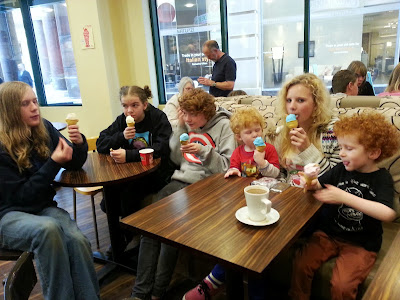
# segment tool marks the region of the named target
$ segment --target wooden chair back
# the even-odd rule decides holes
[[[93,152],[97,150],[96,142],[98,138],[98,135],[97,137],[93,137],[87,138],[88,147],[88,151],[93,151]]]

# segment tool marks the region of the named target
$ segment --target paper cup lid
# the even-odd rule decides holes
[[[139,153],[146,154],[154,152],[154,149],[148,148],[144,149],[139,150]]]

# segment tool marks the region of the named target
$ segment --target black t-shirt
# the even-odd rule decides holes
[[[324,204],[319,225],[320,229],[329,235],[363,247],[365,250],[378,252],[381,246],[382,240],[382,226],[380,221],[346,205],[336,205]],[[330,184],[348,192],[361,198],[381,203],[391,208],[393,207],[393,203],[394,191],[392,178],[389,172],[383,168],[371,173],[362,173],[355,171],[347,171],[342,162],[318,178],[321,185]]]
[[[229,55],[225,54],[217,61],[216,61],[213,67],[212,77],[211,79],[216,82],[235,81],[236,79],[236,63]],[[225,98],[232,90],[221,90],[216,87],[210,86],[209,93],[216,97],[224,96]]]

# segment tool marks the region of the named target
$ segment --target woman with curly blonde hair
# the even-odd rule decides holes
[[[99,285],[94,268],[90,244],[66,211],[58,207],[53,199],[56,194],[52,186],[53,179],[62,167],[68,169],[80,169],[86,160],[88,147],[85,137],[80,133],[78,125],[68,125],[69,142],[46,120],[41,118],[37,97],[29,85],[22,82],[7,82],[0,85],[0,241],[0,247],[33,252],[45,300],[46,299],[99,299]]]
[[[294,114],[298,122],[298,128],[290,129],[285,125],[274,143],[280,157],[280,163],[282,167],[286,169],[288,183],[296,186],[300,184],[300,179],[296,172],[303,170],[304,165],[311,163],[319,163],[322,174],[340,162],[339,151],[336,139],[333,133],[333,123],[329,109],[329,96],[323,83],[316,75],[307,72],[292,79],[284,85],[279,94],[278,114],[281,118],[281,122],[285,123],[286,116],[289,114]]]

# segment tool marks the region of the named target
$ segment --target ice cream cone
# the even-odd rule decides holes
[[[127,116],[126,119],[126,123],[128,127],[134,127],[135,125],[135,121],[133,117],[129,116]]]
[[[291,121],[287,123],[287,127],[290,129],[297,128],[298,126],[298,122],[296,119],[295,121]]]
[[[305,185],[310,186],[313,180],[318,178],[316,177],[308,177],[308,176],[304,174],[305,184]],[[305,187],[304,188],[304,192],[306,192],[307,191]]]
[[[180,141],[181,145],[187,145],[188,143],[188,141],[181,141],[183,140]]]
[[[76,125],[77,124],[79,120],[77,119],[71,120],[73,119],[66,119],[66,124],[67,122],[68,126],[72,125]]]
[[[265,145],[263,146],[257,146],[256,149],[258,152],[264,152],[264,151],[266,147]]]

